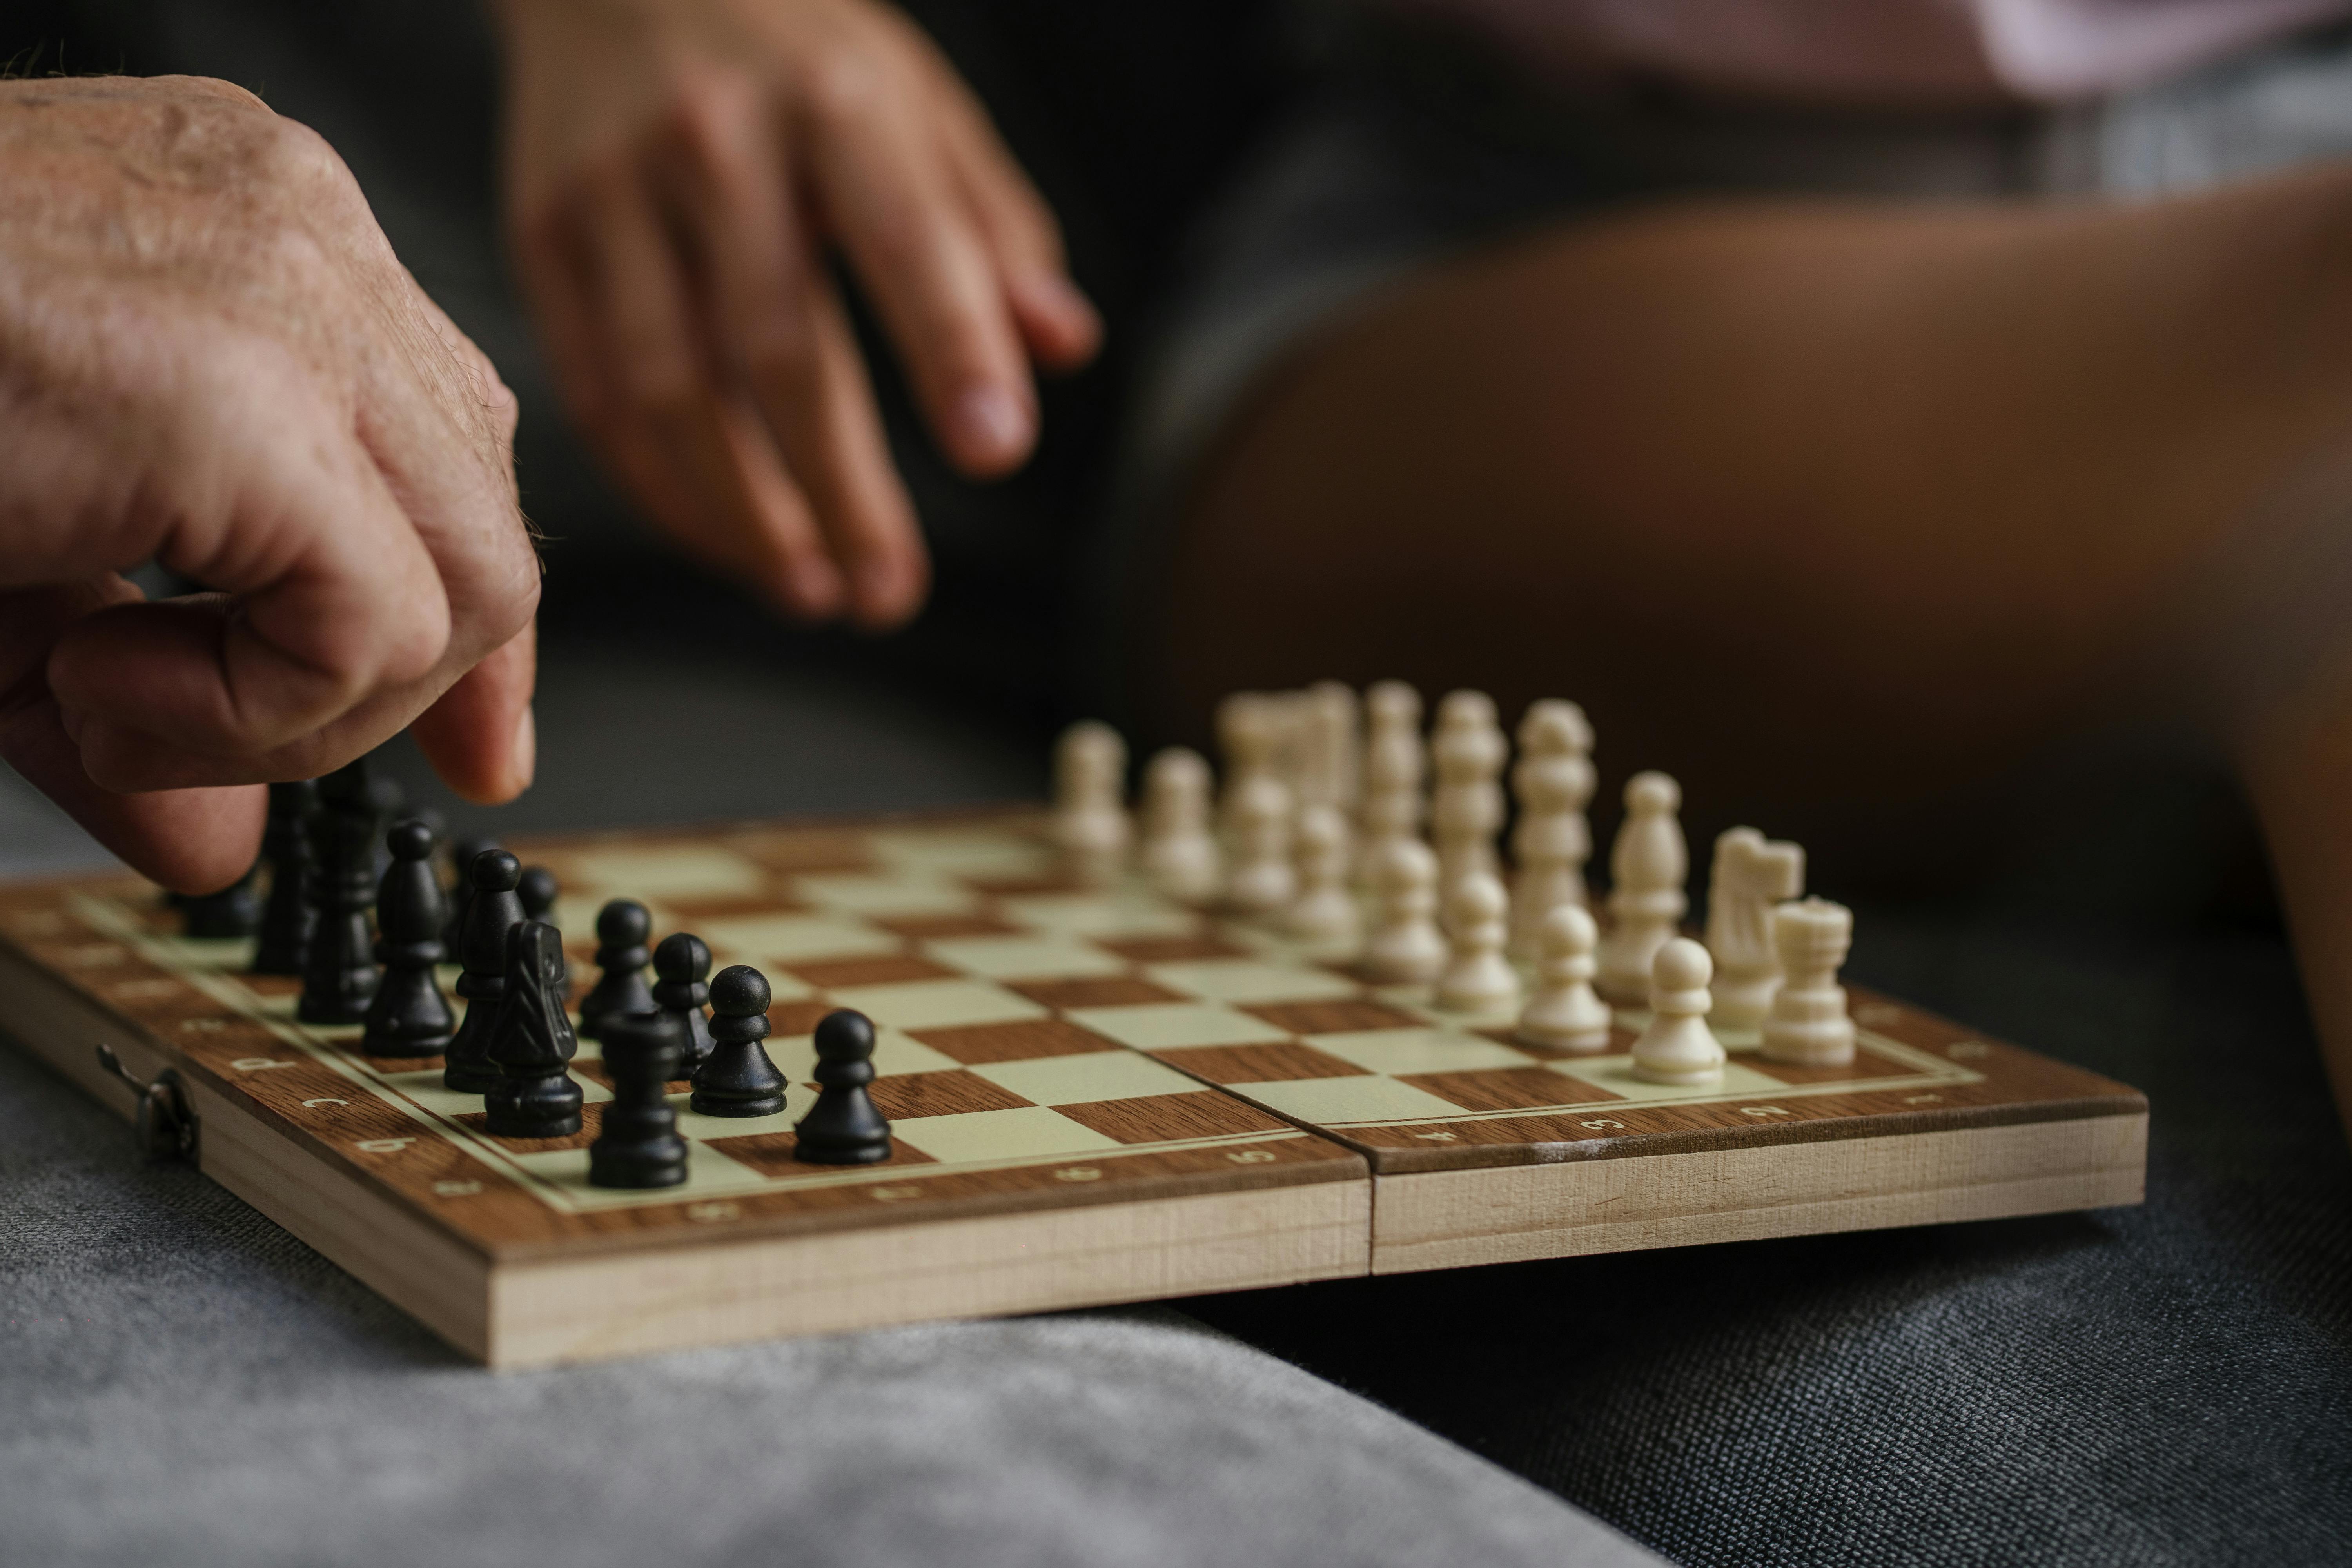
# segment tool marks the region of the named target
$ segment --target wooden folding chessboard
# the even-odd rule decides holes
[[[1762,1061],[1751,1035],[1720,1032],[1731,1060],[1720,1087],[1672,1090],[1633,1079],[1626,1054],[1643,1017],[1622,1010],[1608,1054],[1579,1057],[1514,1041],[1508,1018],[1444,1014],[1413,988],[1380,987],[1265,929],[1204,918],[1134,883],[1088,889],[1060,879],[1036,814],[550,838],[509,846],[562,881],[556,914],[583,991],[596,909],[617,895],[646,902],[659,931],[694,930],[722,964],[755,963],[773,985],[772,1055],[793,1085],[784,1115],[749,1122],[697,1116],[673,1084],[691,1155],[687,1184],[650,1194],[589,1187],[585,1148],[610,1089],[592,1041],[573,1067],[587,1100],[585,1131],[571,1140],[503,1140],[482,1131],[478,1100],[442,1090],[438,1064],[361,1056],[356,1031],[295,1024],[292,983],[242,974],[249,943],[191,941],[149,886],[121,877],[0,888],[0,1027],[118,1106],[135,1097],[96,1057],[104,1043],[141,1079],[175,1067],[194,1104],[201,1168],[476,1358],[504,1366],[942,1317],[1002,1313],[1542,1257],[2112,1205],[2141,1198],[2147,1109],[2135,1090],[1856,990],[1861,1049],[1853,1067],[1812,1069]],[[859,1008],[879,1026],[874,1097],[895,1128],[889,1163],[848,1170],[794,1162],[791,1125],[813,1101],[811,1029],[835,1005]]]

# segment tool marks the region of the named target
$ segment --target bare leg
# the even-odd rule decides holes
[[[2309,697],[2334,633],[2264,640],[2281,615],[2311,621],[2309,552],[2352,565],[2352,532],[2313,526],[2310,475],[2352,449],[2352,172],[2335,171],[2140,208],[1685,206],[1568,227],[1426,274],[1302,353],[1242,416],[1192,500],[1172,582],[1163,699],[1188,718],[1225,689],[1329,674],[1486,685],[1507,705],[1553,690],[1580,695],[1621,761],[1681,771],[1696,791],[1769,773],[1783,789],[1862,801],[2001,767],[2023,747],[2112,704],[2144,703],[2196,716],[2247,765],[2348,1109],[2352,1091],[2352,707]]]

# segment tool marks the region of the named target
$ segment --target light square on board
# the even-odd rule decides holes
[[[1171,989],[1213,1002],[1244,1004],[1303,1001],[1356,996],[1360,989],[1357,983],[1329,972],[1308,967],[1241,960],[1214,960],[1196,962],[1151,964],[1144,972],[1150,980]]]
[[[937,980],[845,988],[831,993],[835,1005],[863,1012],[875,1022],[911,1029],[1013,1021],[1047,1016],[1047,1009],[991,982],[969,980]]]
[[[1065,1117],[1047,1106],[1031,1106],[1019,1109],[911,1119],[894,1123],[892,1135],[941,1163],[983,1162],[1094,1153],[1122,1147],[1119,1141]]]
[[[1082,936],[1118,938],[1183,937],[1196,932],[1201,921],[1195,913],[1151,896],[1137,893],[1074,892],[1006,895],[999,903],[1005,916],[1028,928]]]
[[[1067,936],[1049,934],[1001,937],[969,937],[937,940],[923,944],[926,953],[938,962],[982,978],[1006,980],[1049,979],[1104,976],[1123,973],[1129,965],[1116,955]]]
[[[1277,1112],[1319,1126],[1341,1126],[1353,1122],[1447,1121],[1462,1114],[1459,1106],[1391,1078],[1369,1075],[1340,1078],[1298,1079],[1237,1086],[1238,1091]]]
[[[901,942],[896,935],[848,917],[832,914],[782,913],[774,915],[720,919],[703,922],[696,931],[711,948],[715,955],[729,955],[717,965],[724,968],[726,961],[748,963],[765,969],[795,962],[891,953],[900,951]],[[773,985],[778,977],[772,973],[768,977]]]
[[[1038,1105],[1059,1105],[1196,1092],[1210,1093],[1208,1087],[1144,1055],[1128,1050],[1110,1051],[982,1065],[970,1070]]]
[[[1526,1053],[1484,1037],[1428,1027],[1413,1027],[1360,1031],[1307,1037],[1307,1043],[1317,1049],[1374,1072],[1398,1076],[1408,1074],[1533,1067],[1538,1059]]]
[[[726,848],[714,846],[675,843],[646,846],[606,846],[578,850],[565,858],[573,880],[604,890],[604,897],[627,897],[654,901],[671,897],[755,894],[765,890],[770,880],[765,868]]]
[[[1197,1046],[1243,1045],[1287,1041],[1290,1035],[1271,1025],[1232,1008],[1203,1002],[1073,1010],[1066,1016],[1070,1021],[1126,1046],[1147,1050]]]
[[[875,875],[854,873],[811,873],[792,878],[793,890],[811,904],[828,910],[872,916],[941,916],[975,913],[979,900],[969,889],[955,883],[918,875]]]

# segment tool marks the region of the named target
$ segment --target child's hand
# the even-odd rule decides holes
[[[328,772],[415,720],[417,738],[453,787],[476,799],[507,799],[529,784],[534,758],[529,710],[538,563],[516,503],[509,452],[513,402],[487,361],[425,298],[393,256],[349,173],[324,142],[233,87],[193,79],[25,80],[0,84],[0,754],[136,867],[184,890],[221,886],[249,865],[258,838],[263,793],[250,784]],[[217,593],[152,605],[117,574],[152,558]]]
[[[1030,359],[1057,369],[1088,359],[1099,335],[1096,314],[1066,276],[1055,223],[952,70],[911,23],[872,0],[502,0],[509,61],[508,206],[517,256],[560,382],[574,413],[643,505],[677,538],[799,615],[889,626],[915,613],[926,593],[929,566],[825,255],[837,246],[882,318],[943,449],[968,474],[1000,475],[1024,461],[1037,435]]]

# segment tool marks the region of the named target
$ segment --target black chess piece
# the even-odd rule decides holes
[[[779,1114],[784,1107],[786,1082],[759,1043],[771,1033],[766,1011],[772,996],[769,984],[757,969],[737,964],[720,972],[709,984],[709,994],[715,1016],[709,1026],[713,1048],[692,1078],[691,1109],[701,1115],[748,1118]]]
[[[664,939],[654,953],[654,966],[657,978],[651,989],[651,997],[658,1008],[677,1017],[680,1024],[681,1054],[679,1077],[691,1077],[711,1053],[713,1040],[704,1011],[710,998],[707,981],[712,958],[707,944],[692,933],[677,932]]]
[[[527,866],[523,869],[516,889],[527,920],[549,921],[560,893],[560,884],[553,872],[542,866]]]
[[[188,937],[207,940],[233,940],[255,936],[260,927],[263,905],[257,885],[263,862],[257,859],[240,879],[225,889],[207,894],[174,898],[184,915],[184,931]]]
[[[445,1056],[444,1088],[465,1093],[485,1094],[500,1078],[487,1054],[506,991],[508,931],[522,921],[521,905],[515,891],[521,869],[514,855],[496,848],[482,851],[469,866],[473,892],[466,919],[464,938],[457,953],[465,970],[454,988],[467,1006]]]
[[[391,827],[408,815],[406,792],[397,780],[386,774],[372,773],[367,784],[367,797],[372,818],[370,843],[375,879],[379,880],[389,868],[391,859],[387,837]]]
[[[644,905],[629,899],[609,900],[600,910],[597,921],[599,979],[581,1003],[579,1034],[585,1038],[597,1039],[604,1018],[652,1012],[656,1007],[643,973],[650,959],[647,943],[652,923]]]
[[[454,956],[462,952],[464,921],[472,893],[472,868],[481,853],[500,847],[493,838],[473,837],[457,841],[453,849],[454,885],[449,899],[449,911],[442,934],[445,952]]]
[[[485,1094],[486,1131],[499,1137],[562,1138],[582,1131],[583,1089],[568,1074],[568,1064],[578,1048],[563,996],[563,959],[558,929],[545,922],[525,921],[513,925],[508,932],[505,993],[486,1053],[499,1077]]]
[[[436,847],[433,834],[424,822],[410,818],[394,826],[386,836],[391,862],[379,887],[377,900],[378,939],[375,954],[384,966],[383,977],[365,1018],[362,1049],[370,1056],[423,1058],[441,1055],[450,1044],[455,1020],[435,976],[435,966],[443,960],[444,897],[431,860]]]
[[[589,1181],[592,1185],[618,1188],[656,1188],[679,1184],[688,1176],[688,1147],[676,1130],[677,1114],[666,1099],[667,1083],[679,1075],[681,1047],[677,1016],[665,1013],[614,1016],[605,1021],[603,1040],[604,1061],[612,1077],[614,1099],[604,1107],[600,1134],[590,1146]]]
[[[827,1164],[866,1164],[888,1159],[892,1146],[889,1124],[874,1105],[867,1089],[876,1076],[871,1061],[876,1039],[872,1023],[864,1014],[842,1008],[821,1018],[814,1034],[817,1060],[814,1075],[820,1089],[814,1104],[795,1126],[794,1159]]]
[[[378,984],[368,921],[376,883],[373,843],[375,820],[370,796],[366,759],[362,757],[323,777],[319,784],[320,808],[308,822],[311,860],[310,901],[318,914],[303,970],[296,1016],[302,1023],[331,1026],[362,1023]]]
[[[310,900],[310,865],[308,820],[318,809],[316,781],[302,780],[270,784],[261,857],[270,871],[270,884],[262,914],[251,972],[257,974],[299,976],[303,973],[317,915]]]

